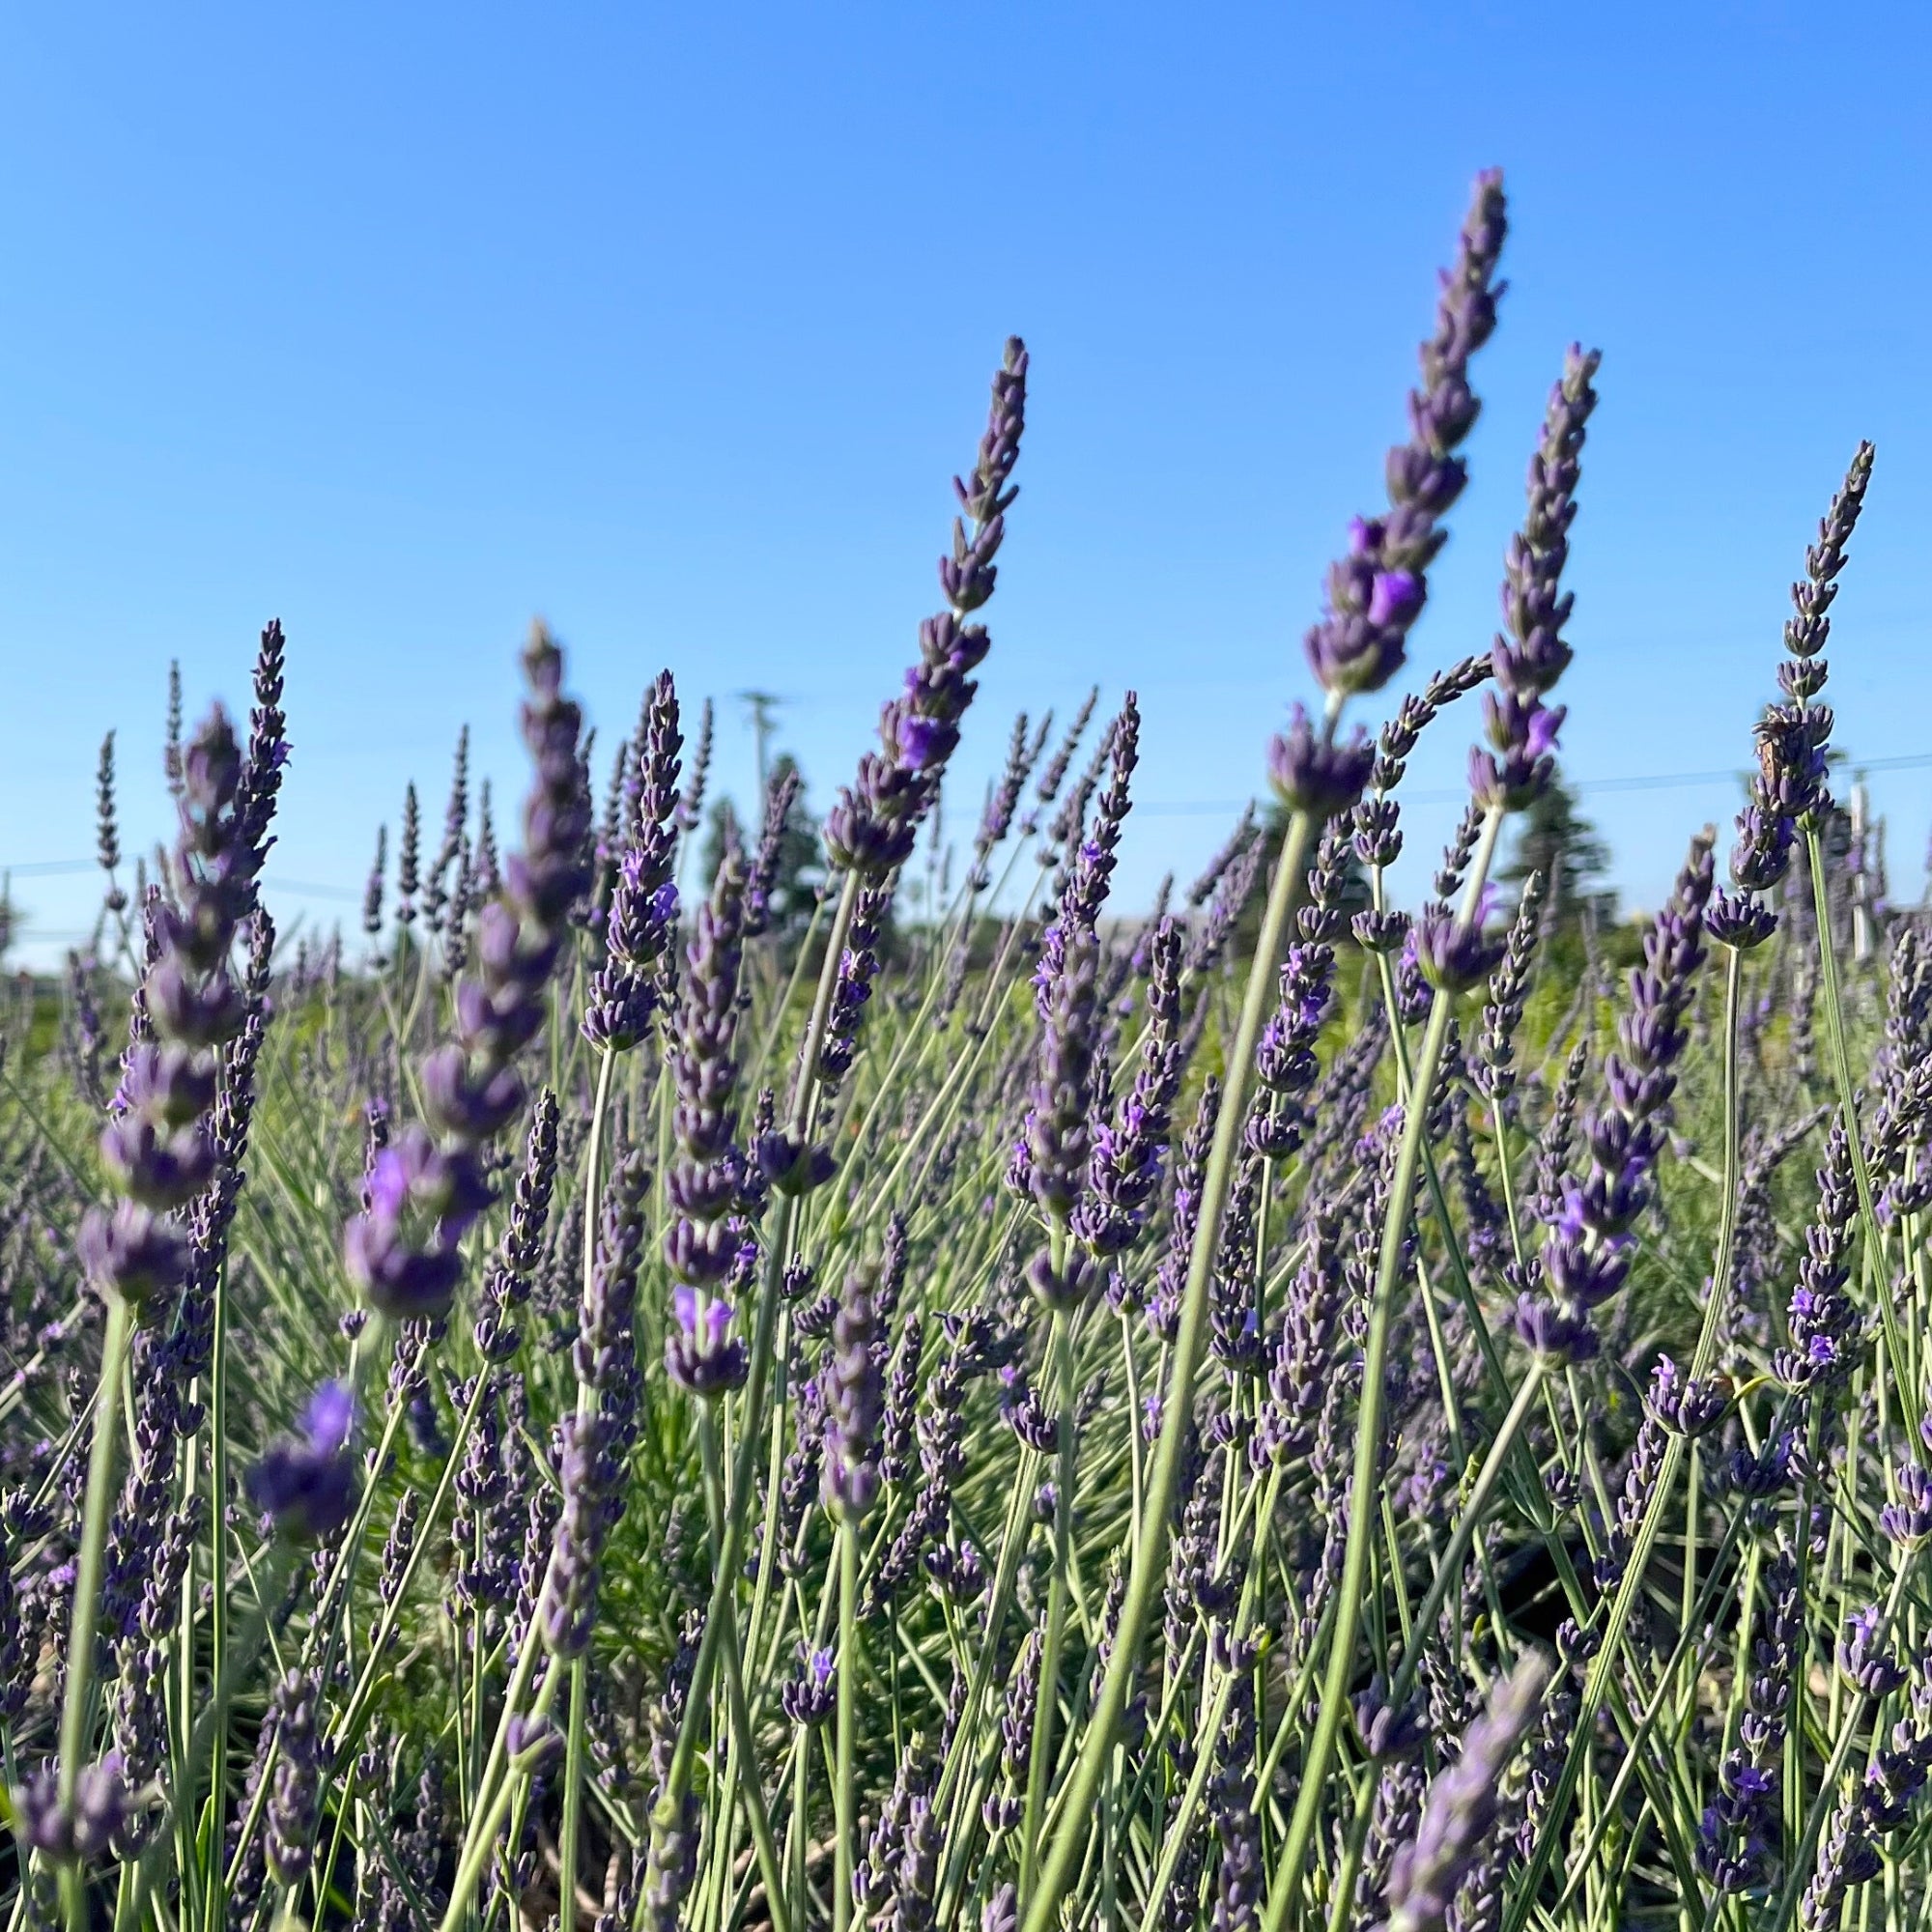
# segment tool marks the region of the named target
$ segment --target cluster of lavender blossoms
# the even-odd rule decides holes
[[[524,848],[507,861],[501,893],[478,915],[475,970],[454,989],[455,1036],[427,1054],[417,1069],[429,1126],[412,1125],[380,1154],[370,1175],[367,1206],[349,1222],[344,1239],[345,1264],[372,1309],[396,1321],[434,1320],[448,1311],[463,1271],[462,1241],[492,1200],[486,1151],[522,1111],[527,1093],[514,1061],[544,1023],[548,986],[569,931],[569,916],[590,882],[586,858],[590,815],[578,757],[582,713],[562,692],[563,653],[540,626],[523,654],[529,693],[521,722],[537,775],[524,810]]]

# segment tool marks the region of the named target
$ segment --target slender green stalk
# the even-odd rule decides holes
[[[479,1809],[465,1839],[449,1901],[440,1923],[440,1932],[460,1932],[513,1799],[523,1780],[519,1776],[497,1775],[509,1769],[504,1763],[503,1735],[500,1731],[477,1797]],[[547,1716],[565,1676],[558,1660],[553,1660],[527,1714],[532,1719]],[[520,1696],[536,1654],[535,1646],[526,1644],[514,1692]],[[515,1708],[512,1696],[505,1696],[505,1717]]]
[[[1673,1492],[1681,1469],[1686,1438],[1673,1434],[1666,1437],[1662,1467],[1634,1539],[1630,1557],[1597,1634],[1601,1641],[1585,1680],[1579,1709],[1597,1711],[1610,1694],[1626,1631],[1662,1521],[1662,1500]],[[1559,1827],[1584,1767],[1595,1735],[1592,1725],[1578,1725],[1546,1809],[1547,1828],[1539,1837],[1504,1922],[1504,1932],[1522,1932],[1534,1912],[1542,1882],[1564,1837]],[[1720,1281],[1708,1299],[1692,1365],[1708,1363],[1725,1295]]]
[[[1094,1824],[1094,1811],[1164,1571],[1169,1521],[1179,1488],[1182,1448],[1192,1420],[1197,1377],[1206,1346],[1211,1279],[1254,1078],[1254,1055],[1272,997],[1286,924],[1304,874],[1314,825],[1309,813],[1297,811],[1291,820],[1272,883],[1225,1074],[1225,1089],[1209,1155],[1159,1436],[1149,1481],[1115,1647],[1068,1781],[1061,1820],[1025,1908],[1024,1932],[1052,1932],[1061,1898],[1072,1883]]]
[[[838,1648],[836,1727],[834,1914],[836,1932],[849,1932],[854,1905],[852,1881],[858,1826],[857,1760],[857,1716],[860,1665],[858,1644],[859,1524],[850,1520],[840,1524],[837,1537],[839,1570]]]
[[[1534,1359],[1489,1451],[1418,1610],[1387,1693],[1389,1707],[1399,1710],[1405,1705],[1414,1682],[1424,1649],[1451,1588],[1460,1586],[1468,1549],[1485,1519],[1507,1462],[1540,1391],[1546,1369],[1541,1359]],[[1341,1932],[1353,1909],[1354,1878],[1359,1865],[1374,1793],[1372,1780],[1363,1793],[1332,1890],[1331,1926]]]
[[[1802,1836],[1786,1868],[1788,1876],[1777,1908],[1762,1932],[1785,1932],[1793,1919],[1808,1879],[1826,1818],[1837,1794],[1868,1700],[1862,1697],[1855,1700],[1840,1726],[1815,1799],[1808,1809]],[[1869,1636],[1872,1645],[1882,1644],[1898,1613],[1912,1567],[1909,1561],[1899,1562],[1877,1625]]]
[[[766,1887],[772,1932],[790,1932],[781,1865],[759,1779],[754,1738],[738,1645],[732,1634],[722,1651],[734,1753],[738,1761],[737,1782],[744,1792],[761,1875]],[[713,1406],[707,1404],[699,1418],[699,1435],[707,1492],[721,1517],[724,1504],[722,1457]]]
[[[1306,1754],[1297,1800],[1270,1890],[1265,1932],[1284,1932],[1296,1898],[1348,1705],[1378,1513],[1372,1503],[1379,1476],[1387,1356],[1396,1286],[1401,1275],[1409,1215],[1420,1168],[1430,1103],[1448,1033],[1452,1000],[1439,992],[1433,1004],[1411,1081],[1410,1095],[1384,1218],[1365,1349],[1353,1466],[1351,1510],[1326,1674],[1321,1690],[1316,1726]],[[1501,826],[1502,812],[1492,809],[1486,816],[1478,848],[1471,864],[1459,919],[1466,926],[1475,917]]]
[[[100,1399],[96,1408],[71,1621],[67,1684],[61,1722],[57,1788],[63,1812],[71,1812],[88,1730],[100,1586],[107,1536],[113,1509],[118,1427],[122,1406],[120,1392],[125,1379],[133,1328],[132,1311],[118,1293],[108,1297],[99,1380]],[[71,1932],[86,1932],[85,1882],[77,1865],[63,1868],[62,1890]]]
[[[558,1848],[558,1889],[559,1910],[564,1926],[576,1924],[578,1889],[577,1870],[582,1825],[584,1771],[587,1750],[588,1685],[585,1658],[582,1654],[570,1659],[562,1817]]]
[[[209,1763],[209,1824],[217,1848],[209,1860],[204,1922],[213,1929],[225,1921],[227,1882],[219,1849],[219,1822],[226,1809],[228,1726],[224,1691],[229,1640],[226,1547],[229,1490],[227,1441],[228,1270],[224,1265],[217,1273],[214,1286],[209,1379],[211,1482],[210,1491],[212,1707],[214,1741]],[[191,1756],[190,1776],[199,1769]]]
[[[1714,1299],[1726,1293],[1732,1263],[1739,1195],[1742,1181],[1739,1039],[1742,978],[1742,955],[1736,949],[1726,948],[1722,1045],[1723,1175],[1719,1226],[1713,1264],[1711,1292]],[[1708,1363],[1693,1365],[1692,1376],[1700,1376]]]
[[[1075,1408],[1077,1401],[1070,1316],[1063,1309],[1053,1315],[1053,1344],[1058,1384],[1058,1455],[1053,1531],[1053,1564],[1046,1625],[1041,1646],[1039,1690],[1030,1760],[1021,1849],[1020,1887],[1024,1893],[1032,1877],[1053,1765],[1061,1659],[1066,1622],[1073,1493],[1076,1470]],[[1065,1267],[1065,1234],[1055,1227],[1055,1269]]]
[[[580,1654],[570,1659],[561,1832],[558,1846],[560,1909],[566,1925],[574,1923],[583,1780],[587,1751],[588,1688],[586,1656]],[[595,1293],[596,1256],[600,1216],[600,1174],[602,1146],[616,1057],[608,1046],[600,1048],[584,1166],[583,1186],[585,1204],[582,1257],[582,1291],[586,1307]],[[581,1426],[594,1412],[598,1398],[594,1388],[580,1381],[575,1408]]]
[[[666,1826],[674,1824],[695,1765],[701,1714],[707,1704],[726,1620],[734,1615],[735,1591],[742,1565],[749,1503],[754,1488],[765,1393],[772,1371],[783,1277],[801,1216],[796,1199],[784,1204],[780,1237],[767,1243],[756,1325],[751,1349],[748,1377],[739,1404],[740,1428],[725,1521],[685,1709],[658,1810]],[[858,875],[848,873],[833,922],[812,1012],[802,1046],[789,1119],[790,1131],[802,1137],[810,1127],[816,1092],[816,1062],[828,1029],[840,958],[848,937],[859,893]]]

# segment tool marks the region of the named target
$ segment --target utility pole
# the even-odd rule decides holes
[[[761,813],[768,787],[767,747],[776,720],[777,709],[781,700],[777,695],[761,690],[745,690],[736,695],[746,704],[754,737],[758,793],[758,810]]]
[[[1852,787],[1850,798],[1850,818],[1852,856],[1852,935],[1854,959],[1861,963],[1868,957],[1871,950],[1870,918],[1870,881],[1868,873],[1869,808],[1866,786],[1861,776]]]

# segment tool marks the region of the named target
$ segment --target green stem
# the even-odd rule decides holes
[[[71,1816],[87,1733],[100,1585],[112,1505],[121,1396],[132,1335],[132,1313],[125,1298],[109,1294],[84,1506],[83,1524],[71,1618],[68,1675],[61,1725],[57,1789],[63,1812]],[[63,1870],[62,1885],[71,1927],[83,1932],[86,1924],[85,1889],[78,1866]]]
[[[1419,1172],[1431,1099],[1446,1040],[1453,1003],[1446,992],[1436,992],[1411,1081],[1396,1169],[1385,1211],[1365,1351],[1352,1474],[1353,1498],[1326,1670],[1296,1803],[1270,1891],[1265,1932],[1284,1932],[1299,1889],[1348,1706],[1378,1513],[1372,1501],[1379,1477],[1387,1357],[1397,1283],[1402,1272],[1409,1214]],[[1466,927],[1474,919],[1503,818],[1493,808],[1486,816],[1458,921]]]
[[[563,1926],[576,1923],[576,1900],[583,1777],[587,1751],[588,1685],[586,1656],[580,1654],[571,1658],[558,1882],[559,1911]],[[585,1205],[582,1258],[582,1292],[586,1308],[596,1293],[596,1255],[600,1215],[600,1170],[603,1137],[616,1056],[606,1046],[599,1053],[583,1179]],[[597,1393],[588,1383],[579,1382],[576,1406],[580,1426],[588,1419],[597,1406]]]
[[[735,1587],[742,1568],[747,1514],[753,1490],[766,1387],[771,1375],[783,1275],[800,1219],[798,1201],[786,1201],[779,1238],[768,1243],[747,1382],[738,1406],[739,1432],[727,1509],[705,1620],[672,1759],[657,1809],[664,1829],[676,1828],[698,1748],[698,1733],[727,1620],[734,1615]],[[830,932],[812,1012],[802,1047],[789,1121],[789,1131],[801,1136],[810,1124],[816,1089],[816,1061],[827,1031],[840,956],[848,937],[859,893],[858,875],[848,873]]]
[[[1076,1394],[1070,1314],[1056,1309],[1051,1324],[1058,1384],[1058,1463],[1053,1529],[1054,1553],[1047,1616],[1040,1656],[1038,1697],[1029,1761],[1028,1784],[1020,1854],[1020,1892],[1028,1890],[1037,1855],[1053,1764],[1061,1657],[1066,1619],[1071,1514],[1076,1454],[1075,1426]],[[1053,1232],[1055,1271],[1065,1266],[1066,1235],[1058,1225]]]
[[[834,1912],[836,1932],[848,1932],[854,1906],[852,1882],[857,1827],[857,1712],[859,1662],[857,1652],[859,1558],[859,1523],[845,1520],[838,1529],[839,1593],[839,1636],[837,1691],[836,1733]]]
[[[1469,1548],[1484,1519],[1520,1433],[1540,1391],[1546,1369],[1540,1358],[1534,1360],[1488,1453],[1452,1537],[1413,1620],[1412,1629],[1389,1689],[1386,1701],[1391,1709],[1402,1710],[1412,1687],[1426,1644],[1451,1587],[1459,1587]],[[1365,1788],[1332,1890],[1331,1925],[1339,1931],[1353,1909],[1354,1881],[1362,1854],[1376,1786],[1372,1778]]]
[[[558,1907],[561,1925],[569,1928],[577,1923],[577,1868],[582,1808],[583,1776],[587,1745],[588,1692],[586,1659],[582,1653],[570,1660],[563,1811],[558,1848]]]
[[[513,1798],[524,1778],[504,1763],[504,1735],[500,1729],[483,1783],[477,1793],[478,1808],[466,1838],[450,1898],[441,1922],[440,1932],[460,1932]],[[562,1674],[561,1660],[554,1660],[527,1714],[533,1719],[546,1716],[556,1695]],[[517,1679],[505,1702],[506,1721],[526,1681],[537,1651],[533,1641],[526,1646]]]
[[[1723,1187],[1719,1233],[1713,1265],[1711,1294],[1718,1301],[1726,1293],[1734,1242],[1738,1200],[1741,1183],[1739,1030],[1743,956],[1734,949],[1727,949],[1723,1022]],[[1693,1362],[1690,1374],[1694,1378],[1702,1375],[1709,1362]],[[1710,1332],[1715,1347],[1715,1325]]]
[[[1804,1833],[1787,1868],[1787,1880],[1776,1912],[1763,1932],[1786,1932],[1797,1911],[1828,1812],[1839,1786],[1868,1700],[1861,1697],[1853,1701],[1838,1733],[1833,1749],[1805,1820]],[[1871,1641],[1874,1646],[1883,1643],[1898,1611],[1911,1567],[1908,1561],[1900,1561]]]
[[[1192,1421],[1196,1379],[1206,1347],[1210,1284],[1253,1084],[1255,1049],[1272,1000],[1285,927],[1305,869],[1314,825],[1311,814],[1298,810],[1291,820],[1273,880],[1225,1074],[1225,1090],[1208,1160],[1160,1433],[1149,1482],[1114,1650],[1067,1783],[1060,1821],[1025,1910],[1024,1932],[1052,1932],[1061,1899],[1073,1881],[1094,1821],[1095,1808],[1164,1573],[1169,1521],[1179,1488],[1182,1448]]]

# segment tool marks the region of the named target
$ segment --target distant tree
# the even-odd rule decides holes
[[[797,776],[798,783],[780,838],[771,901],[772,928],[782,935],[795,938],[809,923],[824,874],[821,845],[808,803],[803,775],[792,753],[780,752],[773,763],[769,780],[774,794],[788,777]]]
[[[780,752],[772,762],[769,781],[774,792],[792,775],[800,780],[780,838],[770,900],[771,930],[785,939],[797,938],[809,923],[823,875],[821,849],[807,802],[802,773],[792,753]],[[748,821],[728,796],[719,796],[706,812],[706,830],[699,856],[699,879],[693,884],[694,892],[708,892],[724,851],[725,825],[734,823],[749,859],[754,856],[762,835],[764,812],[762,801],[756,817]]]
[[[1520,887],[1532,871],[1543,874],[1545,889],[1545,923],[1550,931],[1575,926],[1587,909],[1605,926],[1616,918],[1617,896],[1603,881],[1612,854],[1593,824],[1581,814],[1576,794],[1558,776],[1520,818],[1512,852],[1497,873],[1499,882]]]

